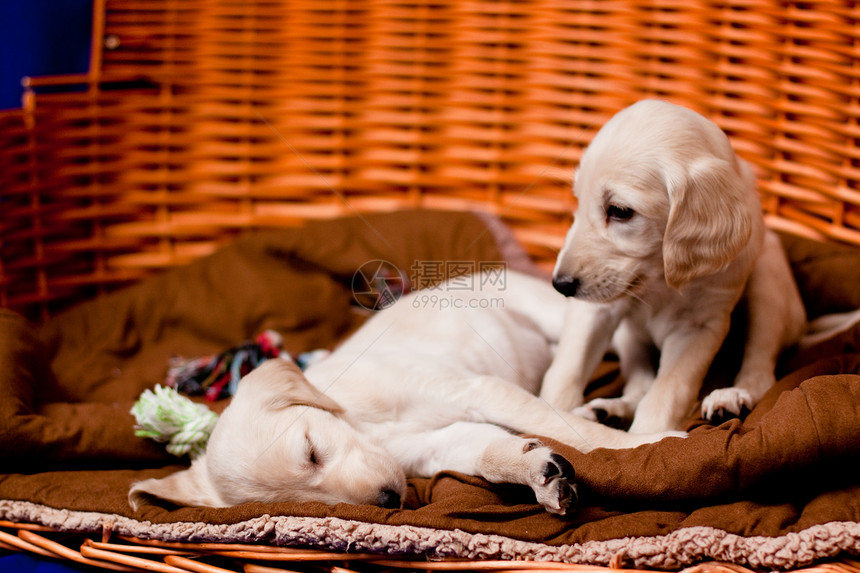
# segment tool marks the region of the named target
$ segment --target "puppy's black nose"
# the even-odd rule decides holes
[[[568,297],[572,297],[576,295],[580,285],[579,279],[573,277],[561,275],[553,277],[552,283],[555,289],[562,294]]]
[[[390,490],[382,490],[378,497],[378,505],[384,508],[392,508],[390,509],[400,508],[401,504],[401,500],[400,496],[396,491]]]

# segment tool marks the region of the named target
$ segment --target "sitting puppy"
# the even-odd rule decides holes
[[[302,372],[290,362],[272,359],[245,377],[214,429],[205,453],[184,470],[162,479],[151,479],[133,484],[128,497],[134,508],[146,494],[184,505],[229,506],[247,502],[318,501],[333,504],[340,502],[399,507],[406,490],[406,476],[431,476],[444,469],[480,476],[494,483],[526,484],[549,513],[564,514],[575,504],[574,472],[569,463],[537,440],[521,438],[508,432],[549,436],[580,449],[632,447],[680,432],[640,436],[609,428],[569,413],[557,412],[534,394],[551,359],[551,346],[560,336],[565,299],[547,282],[508,270],[503,284],[487,282],[482,274],[474,277],[480,292],[439,288],[437,297],[418,290],[372,317],[327,358]]]
[[[557,408],[593,419],[632,419],[631,432],[652,433],[677,428],[692,411],[705,376],[728,331],[731,314],[741,299],[749,318],[742,365],[733,387],[718,390],[705,397],[701,413],[707,418],[739,414],[754,405],[775,381],[775,363],[781,350],[799,340],[806,320],[803,306],[778,237],[765,229],[754,177],[748,165],[735,154],[726,135],[715,124],[692,111],[663,101],[642,101],[618,113],[600,130],[583,155],[573,184],[579,207],[554,270],[553,285],[570,299],[557,357],[545,377],[541,395]],[[618,354],[625,387],[621,398],[595,400],[583,406],[583,390],[611,342]]]

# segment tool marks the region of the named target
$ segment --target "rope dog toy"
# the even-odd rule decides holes
[[[242,377],[267,360],[277,357],[293,360],[282,348],[283,339],[276,331],[266,330],[253,341],[248,341],[219,354],[192,358],[174,357],[169,360],[165,386],[156,385],[154,391],[148,389],[143,392],[130,411],[135,418],[135,435],[167,444],[166,451],[177,456],[189,455],[192,460],[204,451],[219,416],[204,404],[196,403],[184,395],[203,395],[207,402],[234,395]],[[303,369],[329,355],[328,350],[316,350],[300,354],[295,362]]]

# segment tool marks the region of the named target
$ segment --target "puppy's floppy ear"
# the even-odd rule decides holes
[[[148,479],[132,484],[128,496],[129,503],[135,511],[148,496],[153,496],[180,505],[222,507],[226,505],[220,498],[213,488],[209,479],[204,455],[196,459],[189,469],[180,471],[160,479]]]
[[[240,391],[245,386],[246,391],[252,391],[264,396],[264,407],[277,410],[294,405],[310,406],[328,411],[334,414],[339,414],[343,412],[343,408],[332,399],[321,392],[309,382],[297,365],[291,361],[278,358],[267,361],[250,373],[239,384]]]
[[[739,171],[746,167],[739,159],[734,163],[714,157],[706,157],[694,161],[685,176],[668,183],[670,210],[663,243],[663,257],[666,282],[672,287],[678,289],[691,280],[716,272],[728,264],[742,250],[749,240],[752,232],[751,214],[748,210],[748,179]]]

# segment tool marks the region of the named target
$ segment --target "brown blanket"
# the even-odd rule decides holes
[[[543,512],[525,487],[492,485],[473,477],[450,473],[411,481],[405,509],[316,504],[249,504],[224,510],[151,504],[134,513],[125,502],[130,482],[163,475],[182,467],[158,445],[135,437],[129,409],[142,390],[162,381],[170,355],[192,356],[224,350],[270,327],[284,334],[289,352],[331,346],[364,320],[351,303],[350,278],[364,262],[383,258],[408,273],[416,261],[505,261],[517,269],[529,266],[496,221],[469,214],[420,211],[313,223],[304,228],[249,235],[205,259],[77,307],[37,328],[7,310],[0,312],[0,519],[31,521],[71,531],[97,531],[107,522],[119,533],[181,541],[246,541],[368,551],[479,557],[549,559],[605,565],[613,558],[637,567],[673,568],[710,558],[765,568],[794,568],[846,552],[860,555],[860,485],[855,468],[860,456],[860,329],[851,330],[804,352],[787,356],[780,366],[780,380],[744,422],[732,421],[716,427],[691,419],[691,436],[624,451],[597,450],[586,455],[560,444],[557,449],[573,463],[579,478],[582,508],[563,519]],[[860,307],[860,251],[784,237],[810,316]],[[602,380],[613,381],[615,369],[607,362]]]

